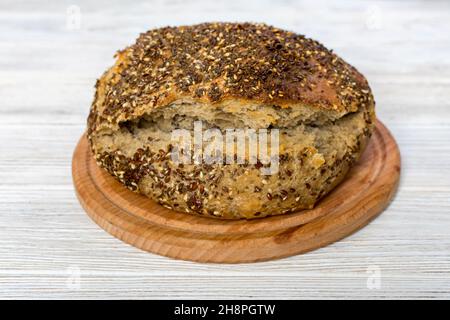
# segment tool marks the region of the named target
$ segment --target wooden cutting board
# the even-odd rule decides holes
[[[200,262],[231,263],[255,262],[280,258],[295,255],[316,249],[346,237],[366,225],[387,207],[396,190],[400,174],[400,155],[396,142],[385,126],[377,121],[376,129],[359,163],[351,170],[346,178],[336,189],[317,204],[315,208],[286,215],[250,220],[221,220],[179,213],[165,208],[143,196],[129,191],[95,163],[85,135],[81,137],[73,156],[72,170],[74,185],[81,204],[91,218],[103,229],[125,242],[144,250],[173,258]]]

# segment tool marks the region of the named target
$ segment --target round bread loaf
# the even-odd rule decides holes
[[[357,70],[319,43],[304,36],[262,24],[238,23],[206,23],[192,26],[168,27],[152,30],[140,35],[135,44],[117,53],[117,61],[97,82],[95,96],[88,120],[88,137],[97,163],[131,190],[144,194],[167,208],[182,212],[227,219],[254,218],[287,213],[310,208],[338,184],[362,153],[374,127],[374,101],[367,81]],[[271,174],[263,174],[261,169],[270,165],[246,157],[243,161],[208,163],[201,161],[182,163],[173,160],[174,145],[172,132],[176,129],[193,130],[195,121],[201,121],[204,129],[215,129],[224,134],[229,128],[279,130],[278,170]],[[223,160],[230,154],[236,159],[236,150],[225,149]]]

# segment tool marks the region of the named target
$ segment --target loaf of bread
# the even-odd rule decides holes
[[[353,67],[318,42],[301,35],[262,24],[240,23],[205,23],[193,26],[167,27],[148,31],[140,35],[135,44],[117,53],[116,63],[97,80],[95,96],[88,120],[88,138],[97,163],[132,191],[139,192],[166,207],[181,212],[226,219],[255,218],[292,212],[312,207],[341,181],[363,151],[374,127],[375,118],[373,97],[366,79]],[[271,166],[270,162],[251,161],[247,153],[244,159],[237,159],[237,149],[225,149],[220,162],[210,163],[196,160],[194,151],[191,163],[175,161],[173,157],[174,150],[186,155],[188,151],[174,145],[173,132],[181,129],[192,131],[198,122],[206,129],[225,134],[230,128],[261,132],[278,130],[276,169],[269,174],[260,170]],[[209,145],[206,141],[201,147],[201,152]],[[234,158],[234,163],[225,160]]]

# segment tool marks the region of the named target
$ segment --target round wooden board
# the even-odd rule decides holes
[[[286,257],[316,249],[341,239],[363,227],[379,214],[387,206],[395,192],[400,174],[400,154],[395,141],[385,126],[377,121],[376,129],[360,161],[349,173],[345,180],[331,193],[318,203],[314,209],[290,214],[253,220],[222,220],[179,213],[165,208],[143,196],[129,191],[105,171],[99,168],[94,161],[85,136],[80,139],[73,156],[72,171],[74,184],[79,200],[88,214],[98,225],[111,234],[127,243],[147,251],[173,258],[201,262],[228,263],[238,263],[262,261]]]

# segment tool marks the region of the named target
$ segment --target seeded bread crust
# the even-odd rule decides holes
[[[297,34],[262,24],[238,23],[206,23],[192,26],[169,27],[152,30],[140,35],[135,44],[117,53],[117,62],[97,83],[98,93],[94,102],[89,125],[91,130],[103,127],[114,127],[123,121],[135,119],[157,108],[163,108],[179,100],[213,104],[226,100],[271,104],[283,107],[301,104],[321,111],[323,116],[330,119],[336,119],[348,113],[357,111],[360,105],[370,103],[371,97],[369,86],[364,77],[354,68],[316,41]]]
[[[373,130],[375,117],[373,99],[367,80],[354,68],[317,42],[299,35],[262,24],[206,23],[201,25],[155,29],[141,35],[135,44],[118,53],[116,63],[97,81],[95,97],[88,120],[88,136],[97,163],[133,191],[140,192],[167,207],[178,211],[229,219],[262,217],[310,208],[341,181],[351,166],[357,161]],[[276,128],[280,130],[280,170],[275,176],[261,176],[261,163],[251,164],[176,165],[171,160],[172,146],[169,133],[174,129],[181,128],[191,129],[195,120],[202,120],[209,128]]]

